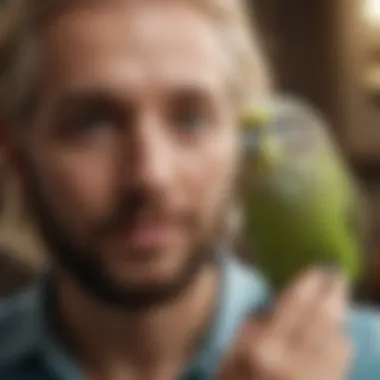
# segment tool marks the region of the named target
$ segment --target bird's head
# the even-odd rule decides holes
[[[262,106],[257,108],[253,107],[244,110],[241,115],[240,122],[242,130],[242,141],[244,154],[249,157],[250,164],[254,164],[254,169],[257,174],[261,173],[264,174],[276,167],[281,162],[282,156],[282,152],[281,145],[275,134],[272,127],[276,116],[269,107]]]

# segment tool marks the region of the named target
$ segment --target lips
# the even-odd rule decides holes
[[[158,248],[167,246],[178,236],[179,230],[178,226],[168,221],[148,221],[148,222],[132,224],[125,228],[121,232],[123,244],[132,249],[137,249]]]

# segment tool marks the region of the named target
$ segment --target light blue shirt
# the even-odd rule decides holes
[[[0,380],[80,380],[84,379],[79,368],[60,343],[47,320],[46,293],[46,282],[42,282],[25,292],[0,303]],[[232,258],[224,258],[222,267],[221,295],[218,312],[213,324],[195,358],[184,371],[183,380],[209,380],[213,378],[221,358],[233,340],[240,326],[249,313],[264,305],[268,299],[268,293],[263,281],[258,273],[245,267]],[[353,364],[350,380],[380,380],[380,316],[376,311],[352,310],[349,325],[349,331],[355,345],[357,355]]]

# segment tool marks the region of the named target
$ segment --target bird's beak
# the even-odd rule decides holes
[[[270,169],[278,162],[280,150],[276,142],[271,137],[269,134],[270,131],[268,126],[272,121],[272,115],[267,108],[259,108],[245,114],[241,121],[241,124],[243,128],[243,135],[242,139],[244,154],[251,166],[255,171],[262,172]]]
[[[277,143],[277,142],[269,138],[266,134],[262,134],[259,139],[257,149],[255,156],[255,168],[258,173],[265,173],[275,168],[281,160],[281,152]]]

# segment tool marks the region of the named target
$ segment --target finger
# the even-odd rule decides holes
[[[345,280],[339,276],[335,276],[331,281],[330,286],[322,294],[315,304],[310,310],[310,316],[304,324],[300,325],[293,338],[295,346],[299,349],[315,351],[320,351],[329,340],[334,339],[338,336],[343,336],[345,332],[345,321],[347,316],[348,300],[348,288]]]
[[[311,363],[309,368],[310,372],[318,374],[318,379],[321,378],[328,380],[345,379],[351,370],[354,356],[351,342],[345,337],[341,337],[329,341],[325,344],[324,349],[318,356],[314,355],[314,357],[308,357],[311,359],[304,361]]]
[[[289,374],[290,374],[287,378],[291,379],[324,380],[329,380],[346,379],[349,372],[352,366],[352,347],[351,343],[347,338],[340,336],[339,338],[327,341],[322,350],[318,352],[302,351],[292,351],[292,363],[290,363]]]
[[[322,270],[316,269],[312,269],[303,275],[292,285],[286,290],[284,295],[280,299],[276,307],[268,328],[271,328],[272,334],[287,340],[292,335],[299,324],[305,317],[325,285],[326,281],[326,275]]]
[[[331,365],[335,365],[335,374],[331,375],[331,380],[340,379],[346,379],[353,367],[354,360],[355,354],[352,342],[346,338],[341,341],[341,343],[338,342],[337,346],[335,347],[332,345],[330,349],[326,351],[326,355],[331,361]],[[334,361],[332,355],[336,356]]]

